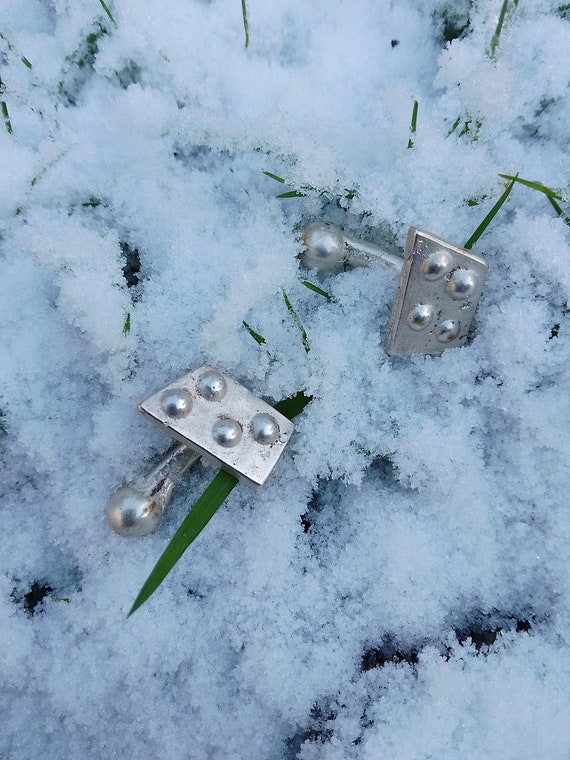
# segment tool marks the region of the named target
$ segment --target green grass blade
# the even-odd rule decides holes
[[[22,64],[23,62],[25,66],[30,69],[32,68],[32,63],[24,56],[21,57]]]
[[[125,319],[123,327],[123,335],[126,336],[130,332],[131,326],[131,316],[130,312],[128,312]]]
[[[359,194],[356,188],[344,188],[341,194],[330,188],[318,188],[309,184],[301,184],[298,188],[277,195],[276,198],[280,199],[291,198],[297,198],[306,197],[307,194],[313,192],[331,198],[343,198],[347,200],[351,200]],[[263,174],[281,184],[288,184],[284,178],[269,171],[263,170]]]
[[[224,471],[220,470],[197,501],[176,532],[143,585],[130,610],[128,616],[132,615],[152,594],[162,582],[190,545],[200,533],[239,481],[234,476]]]
[[[254,330],[244,319],[242,323],[245,328],[249,333],[254,340],[260,345],[265,344],[266,342],[265,338]]]
[[[9,114],[7,105],[5,101],[0,101],[0,107],[4,121],[6,129],[10,135],[13,133],[13,130]]]
[[[285,179],[279,176],[268,171],[263,170],[263,174],[270,178],[275,180],[280,183],[285,184]]]
[[[410,130],[411,135],[415,134],[417,126],[418,106],[418,101],[414,99],[414,102],[411,121]],[[409,137],[407,148],[409,149],[413,147],[414,143],[412,136]]]
[[[308,352],[310,351],[310,347],[307,334],[297,313],[292,304],[285,291],[283,290],[283,294],[284,300],[286,307],[290,314],[295,325],[301,336],[302,341],[305,351]]]
[[[327,292],[322,289],[316,285],[306,280],[301,280],[302,284],[310,290],[322,296],[328,300],[332,300],[332,296]]]
[[[464,248],[471,249],[472,247],[483,234],[509,196],[515,183],[512,179],[506,189],[475,231],[473,234],[464,245]]]
[[[563,211],[561,207],[557,202],[552,196],[548,196],[548,199],[558,215],[562,216],[564,212]]]
[[[570,217],[564,214],[564,212],[560,206],[554,198],[548,196],[548,199],[551,204],[558,215],[558,216],[563,217],[563,221],[564,221],[566,225],[570,226]]]
[[[490,44],[490,56],[493,58],[495,55],[497,49],[505,18],[507,7],[510,0],[503,0],[503,2],[499,16],[498,22]]]
[[[99,0],[100,3],[104,11],[112,23],[116,26],[117,26],[116,22],[110,10],[104,1],[105,0]]]
[[[308,404],[312,401],[312,397],[306,395],[302,392],[298,392],[295,396],[289,397],[278,402],[274,406],[275,409],[286,417],[291,420],[302,412]]]
[[[245,47],[247,50],[249,43],[249,28],[248,24],[247,13],[246,0],[241,0],[242,9],[243,23],[245,35]]]
[[[143,585],[130,610],[128,616],[132,615],[157,589],[179,560],[190,545],[200,533],[237,484],[238,480],[230,474],[220,470],[196,502],[176,532]],[[313,398],[299,391],[295,396],[284,399],[275,404],[274,408],[290,420],[302,412]]]
[[[517,174],[516,176],[505,174],[499,174],[499,176],[510,181],[514,181],[540,192],[551,198],[563,201],[567,201],[567,199],[549,187],[541,183],[520,178]]]
[[[288,198],[305,197],[305,193],[296,190],[292,190],[277,195],[276,198],[281,199]]]

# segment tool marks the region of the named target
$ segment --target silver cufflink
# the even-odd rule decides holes
[[[466,342],[488,269],[486,262],[479,256],[423,230],[411,227],[408,232],[404,255],[400,256],[386,252],[373,243],[356,239],[344,234],[343,230],[328,222],[315,222],[307,227],[302,234],[304,249],[299,256],[305,265],[326,273],[346,265],[357,266],[384,265],[401,273],[399,279],[386,337],[386,352],[393,356],[404,356],[416,353],[438,354],[447,348],[462,346]]]
[[[125,536],[140,536],[149,533],[157,526],[177,484],[189,468],[202,456],[211,461],[249,485],[258,486],[264,484],[280,457],[293,431],[293,424],[275,409],[228,376],[211,366],[205,365],[177,379],[143,401],[137,408],[142,415],[178,441],[147,474],[120,489],[110,498],[105,510],[108,521],[116,532]]]

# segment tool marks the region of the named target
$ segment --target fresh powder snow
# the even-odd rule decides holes
[[[6,760],[129,758],[159,760],[497,760],[570,757],[570,371],[570,7],[557,0],[246,1],[247,34],[240,0],[106,0],[0,0],[0,427],[2,542],[0,557],[0,757]],[[294,435],[266,485],[256,490],[240,484],[149,600],[127,619],[134,598],[173,534],[217,470],[202,462],[183,480],[155,533],[131,540],[112,533],[103,512],[112,491],[150,467],[171,440],[134,411],[140,400],[205,362],[216,366],[272,404],[301,390],[314,398],[295,422]],[[463,247],[516,176],[508,198],[472,247],[490,266],[468,344],[436,356],[389,357],[383,346],[398,275],[387,267],[353,268],[327,275],[304,270],[298,258],[303,227],[320,218],[395,252],[403,250],[409,226],[418,226]]]

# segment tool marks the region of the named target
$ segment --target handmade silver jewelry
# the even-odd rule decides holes
[[[360,240],[346,235],[343,230],[328,222],[319,221],[308,226],[302,233],[304,248],[299,257],[307,268],[315,268],[320,272],[330,272],[345,266],[365,266],[380,265],[391,268],[400,273],[386,338],[386,352],[393,356],[407,356],[415,353],[438,354],[447,348],[465,345],[489,267],[482,257],[423,230],[411,226],[408,232],[404,256],[388,253],[372,242]]]

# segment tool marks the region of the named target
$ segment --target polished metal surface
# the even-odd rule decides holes
[[[402,356],[416,353],[439,354],[446,348],[462,346],[466,341],[488,269],[486,262],[476,254],[456,246],[428,232],[410,227],[407,238],[404,266],[401,272],[387,332],[386,347],[388,354]]]
[[[190,411],[192,407],[192,399],[189,394],[182,389],[171,389],[163,394],[160,401],[163,411],[171,417],[178,418],[185,417]]]
[[[257,414],[252,418],[251,423],[252,432],[254,440],[263,445],[271,445],[277,440],[280,434],[279,426],[276,419],[273,415],[261,412]]]
[[[322,273],[336,270],[345,265],[356,266],[369,266],[373,264],[381,264],[399,271],[403,265],[402,257],[385,251],[373,243],[356,239],[346,235],[342,229],[331,223],[322,221],[318,221],[310,225],[303,231],[302,236],[304,247],[300,254],[300,259],[307,268],[315,268]]]
[[[293,431],[292,423],[268,404],[254,395],[243,386],[213,367],[206,365],[183,376],[143,401],[137,408],[147,419],[175,438],[228,471],[242,481],[250,485],[258,486],[264,483],[281,455]],[[189,412],[179,413],[179,404],[170,400],[190,398]]]
[[[201,396],[212,401],[221,401],[224,397],[227,391],[227,385],[226,381],[221,373],[212,369],[210,369],[203,372],[199,377],[197,383],[197,389]]]
[[[215,442],[225,448],[232,448],[240,443],[242,435],[242,430],[241,426],[237,420],[227,418],[217,419],[212,428],[212,436]]]
[[[144,536],[156,528],[171,497],[174,487],[182,479],[186,472],[201,456],[182,443],[174,443],[154,467],[145,475],[138,478],[131,483],[118,489],[110,498],[105,509],[107,519],[114,531],[123,536]]]

